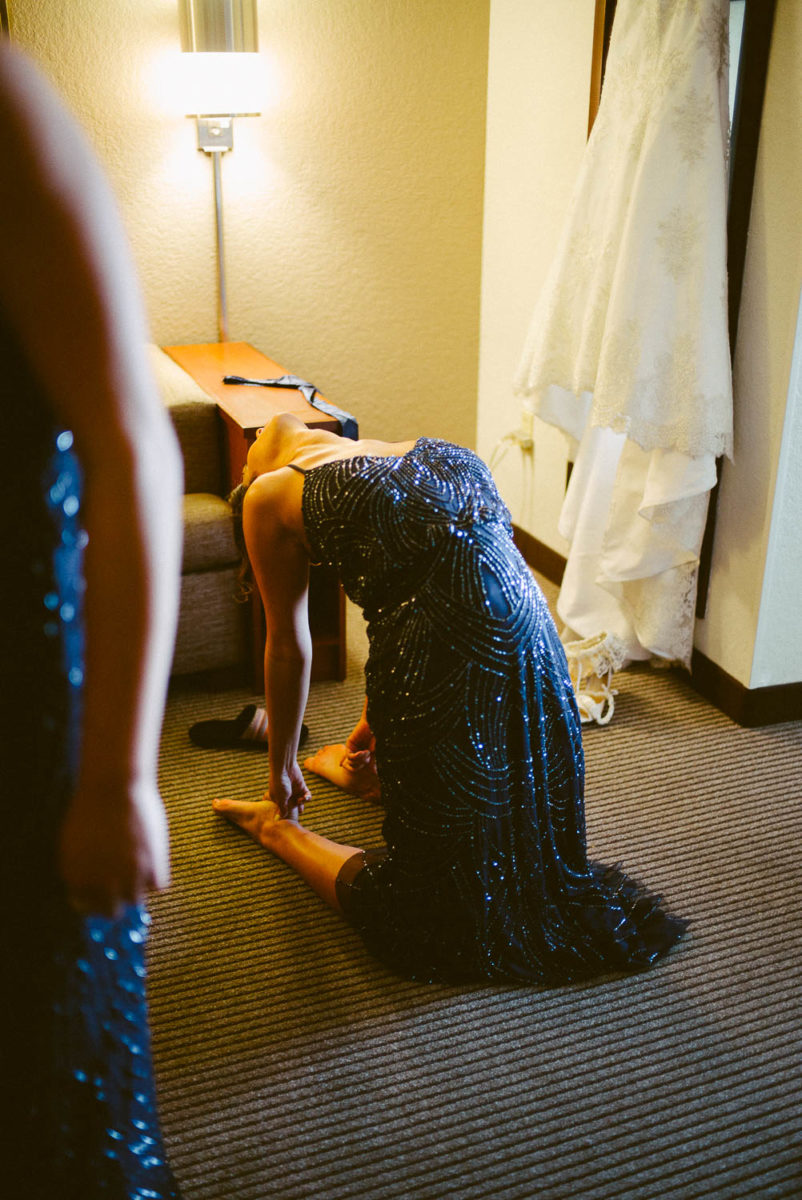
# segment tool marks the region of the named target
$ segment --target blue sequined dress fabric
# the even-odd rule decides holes
[[[23,1200],[164,1200],[178,1195],[166,1159],[157,1117],[145,997],[145,953],[149,919],[143,907],[131,906],[119,919],[79,918],[66,903],[56,868],[57,836],[74,777],[84,676],[83,557],[88,538],[82,525],[82,476],[70,435],[49,414],[32,373],[0,321],[1,394],[4,449],[0,486],[0,540],[4,558],[0,586],[0,620],[2,652],[3,834],[0,844],[1,946],[4,976],[0,1019],[6,1106],[2,1177],[7,1194]]]
[[[686,924],[664,912],[655,896],[616,868],[587,861],[583,799],[584,769],[580,725],[562,646],[541,592],[513,543],[510,518],[485,465],[472,452],[439,440],[420,439],[404,457],[359,457],[331,462],[306,472],[303,495],[304,524],[314,558],[336,567],[347,593],[364,611],[370,645],[365,685],[384,805],[384,848],[359,854],[346,863],[336,885],[343,908],[373,953],[396,971],[416,979],[455,981],[488,979],[556,984],[647,966],[676,943]]]

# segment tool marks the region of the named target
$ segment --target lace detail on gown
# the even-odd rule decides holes
[[[618,0],[601,103],[582,162],[555,259],[536,306],[515,383],[526,407],[580,439],[586,424],[624,434],[644,449],[675,449],[688,456],[732,454],[732,393],[727,325],[726,236],[726,150],[728,139],[726,0]],[[549,397],[552,386],[564,391]]]

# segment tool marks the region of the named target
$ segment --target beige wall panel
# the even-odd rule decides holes
[[[489,459],[500,437],[520,426],[520,401],[513,395],[512,384],[535,303],[551,262],[586,141],[593,26],[594,0],[493,0],[491,8],[482,296],[478,441],[480,453]],[[560,432],[536,420],[534,453],[523,453],[516,445],[507,450],[494,474],[516,522],[544,543],[564,554],[568,550],[556,527],[565,487],[567,442]]]

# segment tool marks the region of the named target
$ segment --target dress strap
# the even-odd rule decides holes
[[[287,466],[292,469],[303,475],[307,474],[306,473],[305,469],[294,463],[288,463]]]

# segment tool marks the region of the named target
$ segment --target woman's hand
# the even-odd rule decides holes
[[[269,787],[266,798],[276,804],[283,818],[298,820],[303,813],[307,801],[311,799],[311,795],[304,779],[300,766],[295,762],[289,769],[271,772]]]
[[[75,793],[65,815],[59,841],[59,869],[70,903],[82,914],[117,916],[124,905],[140,902],[148,889],[161,889],[169,884],[169,851],[167,823],[161,798],[155,784],[140,783],[117,789],[110,788],[100,796],[79,791]]]
[[[375,753],[376,739],[364,713],[349,736],[345,744],[341,766],[350,771],[358,772],[366,769],[375,771]]]

